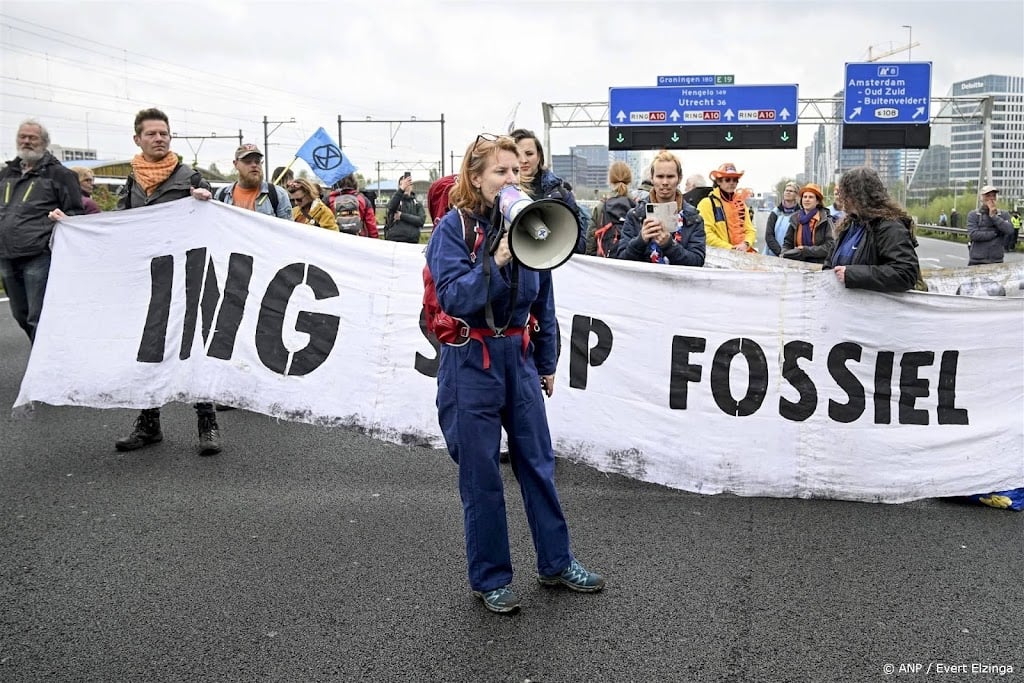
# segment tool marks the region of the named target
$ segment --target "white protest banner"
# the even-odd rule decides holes
[[[829,272],[756,272],[686,268],[578,257],[554,272],[562,341],[557,388],[547,407],[558,454],[607,470],[691,491],[890,502],[1009,489],[1024,485],[1024,298],[979,298],[915,292],[893,295],[844,290]],[[100,407],[149,407],[173,401],[213,400],[292,420],[357,428],[396,443],[442,445],[434,403],[437,350],[420,329],[422,248],[329,232],[210,202],[187,200],[132,211],[68,219],[56,228],[51,275],[37,337],[16,406],[33,402]]]

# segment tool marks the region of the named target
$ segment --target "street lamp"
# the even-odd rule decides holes
[[[902,171],[904,191],[904,207],[909,202],[909,179],[908,175],[909,167],[907,156],[907,149],[902,149],[902,159],[903,167]],[[908,30],[908,44],[907,48],[908,56],[907,60],[912,62],[912,49],[913,45],[912,32],[912,25],[901,25],[901,27]]]
[[[293,116],[288,120],[270,121],[265,114],[263,118],[264,136],[264,143],[265,177],[269,183],[274,181],[270,177],[268,140],[270,135],[278,129],[282,125],[286,123],[295,123],[295,119]],[[269,124],[276,124],[273,130],[268,130]]]

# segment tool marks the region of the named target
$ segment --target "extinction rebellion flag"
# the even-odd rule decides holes
[[[358,170],[349,160],[321,126],[297,151],[296,156],[306,162],[317,176],[327,185],[331,186],[342,178]]]

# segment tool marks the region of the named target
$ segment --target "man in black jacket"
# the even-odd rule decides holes
[[[990,184],[981,188],[979,208],[968,213],[967,226],[969,240],[969,266],[997,263],[1003,263],[1007,238],[1015,234],[1009,213],[998,209],[997,202],[998,189]]]
[[[212,195],[209,184],[193,169],[181,163],[170,149],[171,135],[167,115],[157,109],[145,109],[136,114],[134,142],[141,150],[132,160],[132,172],[119,197],[117,208],[121,210],[183,199],[192,196],[201,200],[209,200]],[[162,440],[159,408],[142,410],[129,435],[116,441],[115,448],[120,451],[135,450]],[[197,414],[200,455],[215,455],[221,450],[215,407],[212,403],[201,402],[194,405]]]
[[[421,230],[425,221],[425,210],[421,202],[414,195],[411,174],[407,173],[399,180],[399,189],[389,202],[387,210],[387,220],[386,239],[392,241],[398,241],[418,244]]]
[[[18,127],[16,145],[19,155],[0,171],[0,276],[3,280],[14,319],[33,342],[48,278],[51,257],[49,242],[55,222],[48,214],[57,208],[67,215],[83,214],[82,196],[77,174],[62,165],[48,150],[50,140],[48,132],[38,121],[29,118]]]

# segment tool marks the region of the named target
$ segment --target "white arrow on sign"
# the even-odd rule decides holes
[[[861,107],[855,107],[852,111],[851,116],[850,114],[850,119],[852,119],[861,114]]]
[[[734,118],[734,114],[731,109],[727,109],[725,113],[723,114],[724,118],[725,118],[730,121]]]
[[[625,113],[621,110],[620,110],[616,116],[616,119],[621,123],[626,117]]]
[[[924,114],[925,108],[926,107],[919,107],[917,109],[911,119],[915,119],[919,116]]]
[[[790,113],[789,113],[787,108],[785,108],[779,113],[779,118],[786,120],[790,117]]]
[[[679,117],[680,119],[680,114],[675,110],[673,110],[670,116],[670,118],[674,121],[678,121]]]

